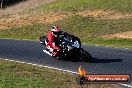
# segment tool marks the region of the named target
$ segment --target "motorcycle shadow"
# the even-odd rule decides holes
[[[61,59],[57,59],[59,60],[71,62],[81,62],[92,63],[92,57],[90,56],[88,60],[80,59],[80,57],[73,57],[69,58],[71,57]]]
[[[90,63],[107,63],[118,62],[122,62],[124,60],[120,59],[101,59],[93,57],[91,57],[91,62],[87,62]],[[64,59],[59,59],[59,60],[71,62],[86,62],[79,59],[73,58],[75,59],[71,58],[66,58]]]
[[[92,58],[92,63],[107,63],[118,62],[122,62],[124,60],[122,59],[101,59],[93,57]]]
[[[85,62],[81,60],[76,58],[66,58],[64,59],[58,59],[58,60],[70,62]]]

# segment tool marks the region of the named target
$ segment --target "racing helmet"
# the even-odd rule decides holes
[[[51,28],[51,32],[55,35],[58,35],[59,31],[60,31],[58,26],[54,25],[56,26],[54,26]]]

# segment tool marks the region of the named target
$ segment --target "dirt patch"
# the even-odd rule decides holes
[[[128,18],[132,18],[132,14],[121,14],[121,13],[109,10],[95,10],[93,11],[87,10],[80,12],[52,12],[39,14],[31,15],[21,15],[19,14],[13,15],[9,18],[4,18],[0,19],[0,29],[5,29],[11,27],[18,26],[29,25],[35,23],[41,23],[45,24],[48,23],[52,23],[56,21],[61,20],[67,17],[74,15],[86,16],[87,18],[87,16],[90,17],[94,17],[98,19],[119,19]]]
[[[27,15],[22,16],[16,15],[12,16],[11,18],[3,19],[0,20],[0,29],[5,29],[11,27],[17,27],[26,25],[30,25],[34,23],[41,23],[45,24],[48,23],[52,23],[56,21],[61,20],[66,17],[70,15],[66,13],[46,13],[48,14],[34,15],[29,15],[31,16]]]
[[[132,18],[132,14],[125,13],[125,14],[111,10],[107,10],[99,9],[101,10],[96,10],[92,11],[88,10],[77,13],[82,16],[87,16],[99,18],[104,19],[121,19],[128,18]]]
[[[0,9],[0,18],[4,16],[13,15],[13,14],[17,14],[28,8],[29,9],[36,7],[42,4],[49,3],[53,1],[56,1],[54,0],[26,0],[28,1],[24,1],[20,3],[16,4],[12,6],[10,6],[5,9]]]
[[[128,31],[130,32],[125,32],[114,34],[106,35],[103,36],[101,37],[109,39],[114,38],[127,38],[132,39],[132,31]]]

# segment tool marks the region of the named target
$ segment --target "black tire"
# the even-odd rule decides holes
[[[92,57],[91,56],[88,52],[81,48],[80,51],[80,60],[87,62],[91,62],[90,63],[92,62]]]
[[[78,76],[77,79],[77,84],[80,85],[84,85],[86,82],[86,78],[82,76]]]

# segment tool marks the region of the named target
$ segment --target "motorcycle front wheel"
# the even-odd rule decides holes
[[[90,54],[88,52],[81,48],[80,51],[80,59],[81,61],[90,62],[91,63],[92,62],[92,58]]]

